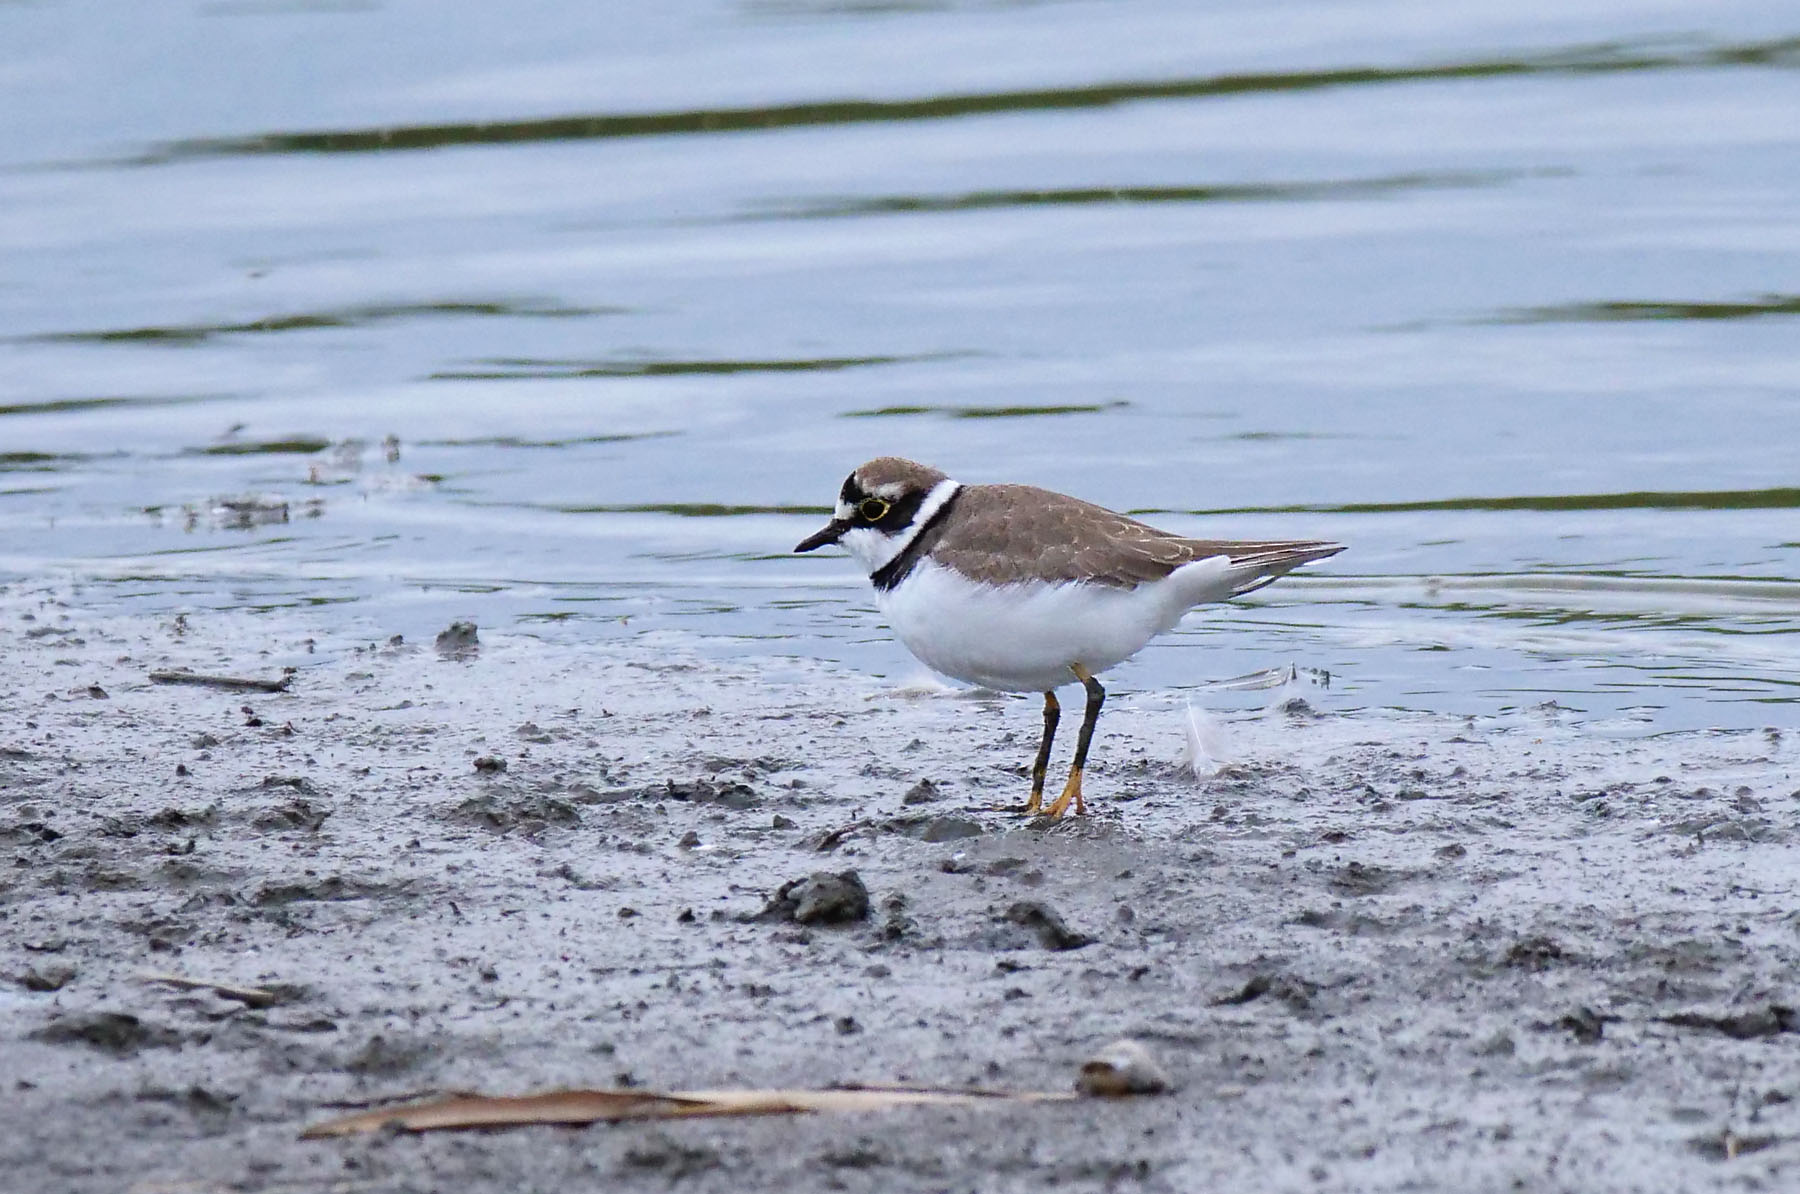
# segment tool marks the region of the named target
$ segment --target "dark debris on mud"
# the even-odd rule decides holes
[[[752,919],[790,921],[801,924],[843,924],[866,920],[870,913],[869,892],[855,869],[837,873],[819,872],[783,884]]]

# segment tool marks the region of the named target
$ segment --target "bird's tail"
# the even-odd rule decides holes
[[[1344,545],[1326,541],[1274,541],[1270,542],[1243,542],[1223,545],[1230,560],[1229,574],[1231,586],[1229,597],[1241,596],[1264,587],[1302,565],[1331,557],[1344,550]]]

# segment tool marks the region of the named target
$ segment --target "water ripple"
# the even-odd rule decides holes
[[[1800,507],[1800,487],[1774,487],[1765,489],[1690,491],[1637,491],[1614,493],[1453,498],[1413,501],[1283,505],[1219,508],[1201,510],[1148,508],[1130,511],[1137,516],[1176,514],[1209,516],[1226,514],[1291,513],[1366,514],[1453,511],[1566,511],[1642,509],[1681,510],[1712,510],[1783,509]]]
[[[1605,301],[1513,309],[1481,322],[1518,324],[1659,321],[1752,319],[1771,316],[1800,315],[1800,295],[1770,294],[1743,301]]]
[[[944,360],[973,355],[966,353],[934,353],[930,354],[783,359],[726,359],[680,360],[640,358],[573,360],[518,358],[492,358],[475,361],[472,367],[437,371],[427,375],[427,380],[491,380],[608,378],[761,373],[824,372],[897,364]]]
[[[1371,198],[1428,189],[1486,188],[1532,177],[1569,177],[1572,170],[1546,168],[1533,170],[1425,172],[1363,178],[1229,184],[984,190],[938,195],[900,195],[836,199],[774,207],[738,218],[748,220],[771,219],[822,219],[905,213],[936,213],[1058,205],[1192,203],[1308,202],[1321,200]]]
[[[331,310],[271,316],[247,321],[153,326],[46,333],[16,338],[28,342],[119,343],[145,343],[181,346],[205,343],[220,336],[275,333],[333,328],[355,328],[403,320],[449,317],[567,318],[626,313],[624,308],[569,306],[555,303],[525,300],[517,301],[447,301],[404,304],[375,304]]]
[[[447,146],[757,131],[795,127],[941,119],[1019,111],[1103,108],[1123,103],[1434,81],[1539,75],[1575,75],[1735,67],[1790,68],[1800,62],[1800,36],[1722,46],[1700,42],[1584,45],[1535,54],[1402,66],[1357,66],[1321,70],[1228,74],[1157,80],[1129,80],[1080,86],[963,93],[894,100],[828,100],[776,105],[632,113],[606,113],[508,121],[444,123],[309,131],[279,131],[249,136],[192,138],[162,143],[131,162],[152,165],[204,157],[309,153],[347,153],[429,149]]]

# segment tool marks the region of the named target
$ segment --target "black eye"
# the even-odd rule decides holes
[[[879,522],[888,512],[891,504],[882,499],[874,497],[867,497],[860,502],[857,509],[860,516],[866,521],[872,523]]]

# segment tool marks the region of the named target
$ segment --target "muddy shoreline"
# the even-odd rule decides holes
[[[12,590],[0,628],[0,859],[0,1073],[7,1109],[0,1160],[40,1191],[671,1189],[1777,1189],[1800,1167],[1800,942],[1792,848],[1800,816],[1800,748],[1780,729],[1622,739],[1589,733],[1552,704],[1502,721],[1333,712],[1329,697],[1225,720],[1231,765],[1203,782],[1181,764],[1181,732],[1166,699],[1121,693],[1101,723],[1086,819],[1049,826],[994,810],[1021,797],[1036,715],[1030,702],[897,690],[824,668],[716,661],[664,643],[554,644],[487,630],[463,652],[290,616],[99,617],[50,594]],[[1145,1041],[1175,1077],[1176,1092],[1155,1098],[827,1117],[301,1141],[301,1129],[337,1111],[413,1091],[639,1084],[656,1089],[889,1082],[1064,1090],[1089,1052],[1120,1035]],[[802,924],[763,912],[783,883],[848,870],[868,889],[867,916]],[[153,684],[154,669],[277,677],[296,668],[285,692]],[[170,973],[277,992],[271,1005],[147,980]]]

